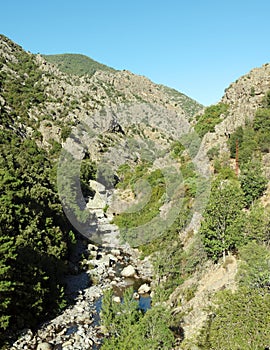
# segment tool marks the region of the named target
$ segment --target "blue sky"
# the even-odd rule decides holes
[[[25,49],[34,53],[54,54],[59,53],[79,53],[87,55],[98,61],[118,69],[127,69],[137,74],[145,75],[155,82],[173,87],[206,105],[216,103],[222,96],[226,87],[242,75],[252,69],[270,61],[270,0],[229,0],[223,1],[215,0],[166,0],[124,0],[79,0],[75,1],[51,0],[11,0],[2,2],[0,8],[1,12],[0,31]]]

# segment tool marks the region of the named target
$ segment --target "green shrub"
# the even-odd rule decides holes
[[[207,323],[201,333],[198,345],[199,349],[212,350],[243,350],[266,349],[270,342],[270,335],[269,331],[270,323],[270,293],[259,294],[255,289],[249,289],[244,287],[235,292],[229,290],[218,293],[214,301],[216,307],[212,309],[209,315]]]
[[[218,103],[220,104],[210,106],[206,108],[203,115],[197,116],[197,123],[195,126],[195,130],[198,134],[201,138],[202,137],[208,132],[214,132],[215,130],[215,126],[221,122],[222,121],[221,116],[222,115],[227,115],[229,106],[228,105],[223,103]]]

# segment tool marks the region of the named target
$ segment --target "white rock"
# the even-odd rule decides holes
[[[102,256],[104,257],[98,261],[99,264],[103,264],[107,267],[111,266],[110,265],[110,256],[108,255],[104,255],[106,256]]]
[[[46,342],[45,342],[38,344],[37,349],[38,350],[51,350],[53,349],[52,345]]]
[[[119,296],[114,296],[112,300],[113,300],[113,302],[117,303],[121,303],[121,300]]]
[[[129,265],[125,267],[121,272],[121,276],[126,277],[133,277],[136,273],[135,268],[131,265]]]
[[[136,291],[133,295],[133,298],[136,300],[138,300],[140,297],[138,293]]]
[[[87,247],[87,248],[89,251],[93,251],[96,250],[94,251],[98,250],[98,247],[97,246],[90,243],[89,243]]]
[[[89,183],[91,188],[95,191],[101,193],[106,193],[106,189],[104,185],[94,180],[90,180]]]
[[[144,284],[139,287],[138,293],[141,294],[145,294],[150,292],[151,288],[147,283]]]
[[[121,253],[119,249],[112,249],[111,252],[111,254],[117,257],[117,256],[121,255]]]

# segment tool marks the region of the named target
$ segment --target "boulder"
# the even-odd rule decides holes
[[[151,287],[146,283],[142,285],[141,285],[138,290],[138,293],[141,294],[145,294],[150,292],[151,291]]]
[[[53,348],[53,347],[50,343],[44,342],[39,344],[38,343],[37,350],[52,350]]]
[[[138,293],[136,292],[134,292],[133,297],[135,300],[138,300],[140,297]]]
[[[135,268],[131,265],[129,265],[125,267],[121,272],[121,276],[124,277],[134,277],[135,273],[136,275],[136,271]]]
[[[113,302],[117,303],[121,303],[121,300],[119,296],[114,296],[112,300],[113,300]]]
[[[111,252],[111,254],[115,256],[116,257],[120,255],[121,255],[121,254],[120,250],[115,248],[116,249],[112,249]]]

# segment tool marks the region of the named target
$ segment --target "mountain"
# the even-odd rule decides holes
[[[61,71],[68,74],[79,75],[79,76],[88,74],[87,75],[91,76],[97,71],[106,71],[112,73],[116,71],[112,68],[102,64],[84,55],[78,54],[58,54],[54,55],[43,55],[44,58],[49,62],[58,66]]]
[[[1,343],[8,348],[18,336],[19,329],[32,328],[20,336],[18,350],[28,345],[34,348],[42,340],[58,346],[68,340],[75,346],[80,332],[89,328],[91,321],[71,316],[82,309],[75,303],[87,301],[87,289],[71,304],[67,299],[62,276],[71,276],[74,281],[89,272],[102,291],[110,285],[116,257],[118,264],[127,262],[137,267],[125,266],[133,273],[154,270],[144,289],[152,288],[152,307],[145,313],[139,313],[128,291],[122,304],[112,303],[112,295],[104,293],[101,333],[104,342],[100,349],[118,348],[165,349],[232,349],[267,348],[269,344],[269,286],[269,269],[270,137],[270,69],[268,64],[253,70],[230,85],[218,105],[205,107],[174,89],[153,83],[145,77],[107,67],[83,55],[32,55],[4,36],[0,35],[0,126],[1,152],[0,163],[1,215],[0,238],[0,319]],[[40,322],[51,320],[65,310],[69,312],[67,328],[52,326],[34,333]],[[86,247],[80,261],[75,264],[72,258],[80,246]],[[124,276],[112,281],[120,289]]]
[[[112,68],[99,63],[88,57],[83,55],[75,54],[59,54],[57,55],[42,55],[48,62],[55,64],[63,73],[65,73],[82,76],[83,75],[93,76],[97,71],[101,71],[113,73],[119,73],[116,75],[120,75],[120,81],[122,72],[117,71]],[[170,100],[174,101],[176,104],[180,104],[189,116],[193,116],[197,112],[203,108],[203,106],[194,100],[174,89],[164,86],[155,84],[156,87],[159,87],[160,91],[164,93],[169,96]],[[142,87],[142,91],[144,86],[143,81],[139,79],[137,84],[141,83]]]

